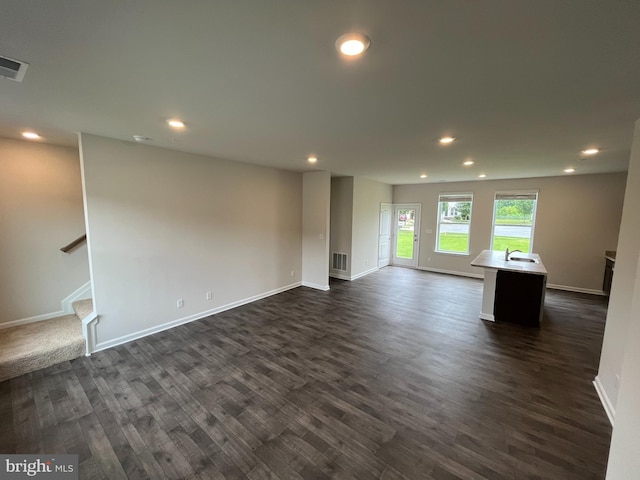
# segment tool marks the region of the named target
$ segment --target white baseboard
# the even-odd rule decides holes
[[[73,303],[79,300],[91,298],[92,292],[91,287],[91,283],[87,282],[61,301],[62,311],[68,314],[74,313],[72,306]]]
[[[452,275],[461,276],[480,279],[484,278],[482,274],[480,274],[465,272],[453,271],[442,269],[418,266],[417,269],[419,270]]]
[[[495,322],[495,316],[492,314],[480,313],[479,316],[480,319],[488,321]]]
[[[603,296],[607,295],[604,291],[595,289],[590,289],[554,284],[548,284],[545,286],[549,289],[553,289],[581,293]],[[477,274],[465,272],[453,271],[441,269],[417,266],[417,269],[437,273],[441,273],[460,276],[483,279],[485,277],[481,274]]]
[[[301,284],[302,286],[311,288],[323,291],[327,291],[331,289],[329,285],[322,285],[303,281]]]
[[[546,287],[550,289],[553,289],[572,292],[589,294],[602,296],[606,296],[606,293],[604,291],[595,289],[586,289],[584,288],[567,286],[554,284],[547,284]]]
[[[65,315],[74,314],[71,304],[77,300],[85,298],[90,298],[91,292],[91,286],[89,281],[71,294],[61,301],[61,310],[11,321],[0,324],[0,330],[4,329],[48,320]],[[88,292],[89,296],[84,296]]]
[[[598,376],[596,376],[593,382],[593,384],[602,404],[605,411],[612,426],[614,426],[615,414],[615,409],[612,404]]]
[[[19,326],[38,322],[43,321],[62,316],[67,313],[61,310],[60,311],[48,313],[16,320],[7,322],[0,324],[0,329],[4,329]]]
[[[355,280],[357,279],[365,276],[378,271],[379,269],[378,267],[374,267],[370,269],[355,275],[351,276],[351,280]]]
[[[301,286],[300,281],[292,284],[260,294],[233,302],[216,308],[198,313],[139,331],[116,338],[108,341],[95,344],[87,354],[93,353],[120,345],[126,343],[184,324],[188,323],[228,310],[274,295],[278,294],[297,287]],[[95,316],[98,321],[94,323],[94,329],[99,320],[99,316]]]
[[[337,278],[337,279],[350,281],[351,279],[352,278],[348,275],[337,273],[330,272],[329,276],[332,278]]]
[[[338,273],[330,272],[329,276],[332,278],[335,278],[343,280],[352,281],[373,273],[377,272],[379,269],[379,267],[373,267],[373,268],[352,276],[342,274]]]

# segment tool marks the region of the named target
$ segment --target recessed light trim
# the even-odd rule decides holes
[[[420,178],[425,179],[423,178],[427,178],[427,174],[422,174],[421,173]]]
[[[487,175],[485,174],[480,174],[479,173],[478,178],[486,178]]]
[[[575,171],[575,169],[573,168],[568,168],[564,169],[564,172],[567,173],[574,173]]]
[[[348,33],[339,37],[336,42],[336,49],[344,55],[352,57],[363,54],[370,46],[370,39],[365,35],[361,33]]]
[[[597,148],[590,148],[583,150],[580,152],[584,155],[594,155],[599,153],[601,151]]]
[[[313,155],[309,156],[307,160],[309,162],[307,163],[313,164],[317,163],[317,156]]]
[[[467,160],[463,162],[463,165],[466,166],[470,166],[474,164],[475,162],[472,160]]]
[[[444,136],[439,139],[439,143],[443,145],[448,145],[452,143],[456,140],[456,138],[451,136]]]
[[[26,132],[22,132],[22,136],[25,138],[32,140],[34,140],[41,139],[40,135],[34,132],[30,131],[24,131]]]
[[[184,122],[178,119],[167,119],[167,124],[171,127],[175,129],[182,129],[186,126]]]

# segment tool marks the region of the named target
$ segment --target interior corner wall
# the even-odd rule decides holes
[[[615,422],[613,430],[606,479],[611,480],[625,480],[637,477],[640,467],[640,409],[638,401],[640,397],[640,308],[640,217],[637,212],[640,207],[640,119],[636,123],[628,174],[627,188],[616,260],[616,264],[607,318],[598,380],[615,408]],[[615,373],[621,374],[619,392],[615,388]]]
[[[300,174],[217,159],[85,134],[81,134],[81,142],[95,310],[99,316],[96,349],[104,348],[258,298],[300,285],[302,250],[302,179]],[[178,298],[184,301],[184,308],[177,308]],[[206,292],[212,292],[213,298],[207,301]]]
[[[302,230],[303,234],[302,247],[302,285],[323,290],[329,290],[329,257],[330,223],[331,179],[330,172],[321,171],[303,173],[303,189]]]
[[[609,302],[604,336],[597,381],[614,413],[616,409],[618,390],[616,375],[620,375],[624,356],[624,347],[631,317],[631,307],[636,277],[638,260],[640,256],[640,216],[638,212],[640,205],[640,119],[636,123],[630,159],[621,225],[611,292]]]
[[[66,255],[60,249],[85,233],[78,149],[10,139],[0,139],[0,324],[28,319],[54,316],[61,314],[61,301],[89,281],[89,275],[86,245],[81,245]]]
[[[483,250],[490,248],[492,231],[494,195],[496,191],[534,190],[539,192],[533,244],[533,252],[539,254],[548,272],[548,286],[552,286],[590,293],[601,293],[605,265],[604,250],[616,250],[625,191],[626,173],[601,174],[486,181],[458,182],[394,186],[393,203],[421,203],[419,268],[468,275],[481,275],[481,269],[470,266],[470,262]],[[468,255],[451,254],[435,252],[437,229],[437,207],[439,194],[448,192],[473,193],[472,217],[470,231],[470,251]],[[616,262],[616,277],[618,274],[618,262]]]
[[[330,275],[338,278],[347,279],[351,278],[352,251],[353,200],[354,184],[354,177],[333,177],[331,181],[330,229],[330,254],[337,253],[342,253],[347,255],[347,267],[346,271],[333,269],[331,263],[331,257],[329,260]]]
[[[378,269],[380,208],[382,203],[392,203],[393,189],[391,185],[385,184],[355,176],[353,186],[353,209],[351,270],[350,275],[354,279]]]

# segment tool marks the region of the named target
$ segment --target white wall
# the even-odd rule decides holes
[[[103,348],[211,311],[300,284],[302,249],[302,179],[300,174],[216,159],[82,134],[81,151],[84,168],[90,256],[95,296],[95,308],[100,317],[97,329],[98,348]],[[184,308],[176,309],[177,299],[184,299]],[[213,291],[213,300],[206,300],[207,291]]]
[[[615,410],[615,420],[606,479],[611,480],[625,480],[638,477],[640,470],[640,404],[640,283],[640,217],[637,212],[640,207],[640,119],[636,123],[629,167],[626,194],[611,295],[609,305],[599,371],[596,381]],[[615,385],[615,373],[621,374],[619,393]]]
[[[41,316],[48,317],[60,314],[62,300],[89,280],[88,262],[85,244],[67,254],[59,249],[85,233],[78,149],[0,138],[0,324]]]
[[[330,236],[330,255],[334,253],[342,253],[347,254],[348,261],[346,271],[332,269],[330,256],[330,275],[349,280],[351,274],[352,252],[353,199],[354,185],[354,177],[335,177],[331,179],[331,214],[330,223],[331,227]]]
[[[494,195],[496,191],[513,190],[538,190],[539,194],[533,251],[539,254],[549,273],[548,284],[593,293],[602,292],[602,283],[605,263],[604,250],[616,250],[625,188],[626,174],[580,175],[557,177],[394,186],[393,203],[422,203],[419,267],[429,269],[476,275],[481,275],[481,270],[470,266],[470,261],[483,250],[490,248]],[[470,255],[457,255],[434,252],[437,229],[437,210],[438,194],[448,192],[470,192],[474,194],[470,238]]]
[[[309,172],[303,174],[303,200],[302,221],[303,225],[302,256],[302,285],[322,290],[329,290],[329,268],[330,212],[331,179],[330,172]]]
[[[357,277],[372,271],[377,270],[380,210],[380,203],[392,203],[393,186],[358,177],[354,177],[353,194],[353,213],[351,269],[350,274],[352,278]]]
[[[618,394],[616,375],[620,375],[623,361],[625,343],[631,316],[631,308],[636,276],[636,267],[640,253],[640,216],[637,211],[640,206],[640,121],[637,121],[629,166],[627,184],[614,273],[599,369],[596,383],[604,397],[605,402],[610,414],[614,415]]]

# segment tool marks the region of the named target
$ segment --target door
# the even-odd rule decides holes
[[[387,266],[391,263],[391,247],[393,216],[393,205],[382,203],[380,211],[379,234],[379,251],[378,266],[379,268]]]
[[[394,231],[393,252],[392,263],[395,265],[414,267],[418,266],[419,235],[420,205],[403,205],[394,205],[394,222],[395,226]]]

